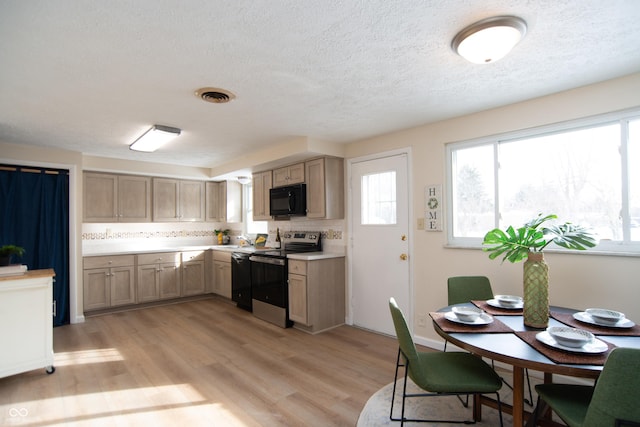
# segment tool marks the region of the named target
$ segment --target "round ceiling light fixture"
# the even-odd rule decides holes
[[[461,30],[454,38],[451,45],[453,50],[458,54],[472,63],[481,64],[485,64],[497,61],[505,56],[520,42],[527,32],[527,24],[523,19],[513,16],[499,16],[481,20]]]
[[[223,103],[227,103],[235,99],[235,95],[229,91],[223,89],[211,87],[206,87],[204,88],[198,89],[195,93],[196,96],[207,102],[219,104]]]

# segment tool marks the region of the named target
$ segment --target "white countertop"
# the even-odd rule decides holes
[[[148,253],[173,252],[183,252],[196,251],[215,250],[229,252],[234,252],[253,253],[262,250],[274,250],[271,248],[257,248],[253,246],[223,245],[203,245],[162,247],[136,246],[120,247],[106,246],[93,248],[84,251],[83,256],[135,255],[135,254]],[[286,255],[289,259],[310,260],[314,260],[344,257],[344,253],[328,252],[312,252]]]

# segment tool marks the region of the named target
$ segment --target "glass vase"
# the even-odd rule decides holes
[[[548,280],[548,267],[544,260],[543,253],[539,252],[529,252],[528,257],[524,264],[523,280],[524,294],[523,298],[524,302],[523,315],[525,325],[530,327],[542,329],[548,327],[549,313]]]

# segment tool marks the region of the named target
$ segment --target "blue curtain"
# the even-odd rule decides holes
[[[69,323],[69,180],[68,170],[55,170],[26,167],[2,166],[0,170],[0,245],[13,244],[25,248],[25,255],[21,258],[14,258],[13,262],[27,265],[29,270],[53,268],[55,272],[53,298],[56,303],[56,315],[54,319],[54,327]]]

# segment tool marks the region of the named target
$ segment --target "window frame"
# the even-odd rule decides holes
[[[572,251],[553,245],[549,247],[544,251],[557,252],[565,252],[606,255],[640,256],[640,242],[629,242],[630,234],[631,218],[629,214],[629,176],[630,162],[628,157],[629,129],[629,122],[640,120],[640,108],[630,109],[524,129],[497,134],[466,140],[445,143],[446,203],[446,247],[453,248],[482,248],[482,237],[457,237],[453,235],[454,214],[453,175],[453,156],[456,150],[484,146],[492,146],[494,163],[494,185],[493,189],[494,205],[494,227],[506,228],[509,224],[500,226],[500,205],[497,190],[499,185],[498,148],[501,143],[514,142],[520,140],[614,124],[619,124],[621,128],[620,143],[619,147],[621,158],[621,208],[623,240],[619,241],[603,240],[594,248],[584,251]]]

